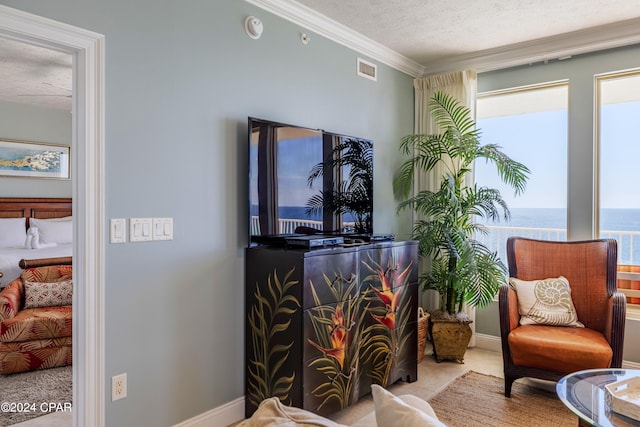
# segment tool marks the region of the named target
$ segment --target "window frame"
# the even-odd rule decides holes
[[[593,226],[594,238],[600,238],[600,217],[601,203],[600,199],[601,189],[601,168],[602,132],[601,118],[602,106],[602,82],[629,77],[640,77],[640,68],[630,69],[603,73],[594,75],[594,181]],[[627,302],[627,317],[636,319],[640,319],[640,304],[635,304]],[[635,280],[640,281],[640,273],[617,271],[617,280]],[[640,290],[636,290],[621,288],[617,289],[628,297],[640,298]]]
[[[478,100],[494,96],[498,96],[514,94],[518,94],[540,90],[550,89],[562,87],[566,90],[567,94],[566,104],[567,118],[567,132],[569,124],[568,122],[570,89],[570,83],[569,79],[561,79],[544,82],[489,91],[482,92],[476,94],[475,116],[476,124],[478,121]],[[498,251],[499,255],[504,257],[503,262],[507,265],[506,254],[506,246]],[[565,215],[568,215],[568,187],[565,190]],[[568,217],[565,225],[564,232],[565,240],[567,240],[569,235],[568,224]],[[543,238],[541,234],[530,233],[529,237],[525,235],[522,237]],[[569,175],[568,163],[565,172],[568,186]],[[569,138],[568,132],[566,136],[566,146],[568,150]],[[475,169],[474,165],[473,181],[476,182]]]

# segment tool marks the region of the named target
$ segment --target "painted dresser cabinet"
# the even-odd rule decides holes
[[[371,384],[389,385],[399,380],[411,381],[417,380],[417,309],[418,305],[417,270],[417,241],[401,242],[384,242],[351,247],[335,247],[309,250],[272,247],[253,247],[246,250],[246,311],[245,346],[246,368],[245,413],[249,418],[263,399],[276,396],[285,404],[303,408],[326,416],[357,402],[360,397],[369,393]]]

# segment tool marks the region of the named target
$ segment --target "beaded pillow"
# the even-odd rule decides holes
[[[35,282],[24,280],[25,294],[25,300],[24,309],[31,308],[72,305],[72,293],[73,289],[72,280],[66,280],[55,282]]]

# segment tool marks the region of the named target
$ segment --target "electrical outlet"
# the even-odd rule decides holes
[[[112,377],[112,401],[115,401],[127,397],[127,373],[122,374],[118,375]]]

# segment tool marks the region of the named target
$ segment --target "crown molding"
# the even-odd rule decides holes
[[[474,69],[478,72],[482,72],[547,61],[555,59],[564,59],[571,56],[640,43],[640,18],[636,18],[619,22],[515,44],[493,49],[484,50],[443,60],[433,65],[425,66],[423,75],[430,75],[450,71],[465,69]]]
[[[292,0],[244,0],[247,2],[305,28],[368,57],[389,66],[413,77],[418,77],[424,74],[424,67],[418,63],[400,54],[325,16],[303,5]]]
[[[244,0],[247,2],[334,41],[413,77],[418,77],[466,69],[473,69],[479,72],[489,71],[568,57],[575,55],[640,43],[640,18],[638,18],[534,40],[442,59],[431,65],[422,65],[404,56],[293,0]]]

